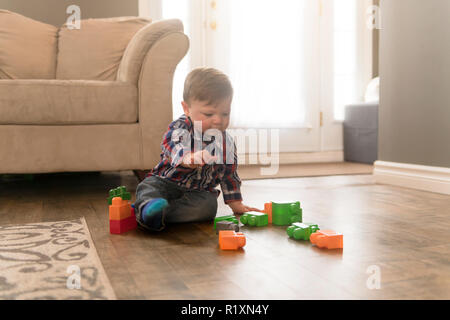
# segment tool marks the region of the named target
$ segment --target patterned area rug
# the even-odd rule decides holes
[[[100,261],[90,235],[85,219],[80,218],[72,221],[66,221],[0,226],[0,299],[116,299],[114,292]]]

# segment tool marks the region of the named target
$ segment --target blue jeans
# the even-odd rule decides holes
[[[136,193],[135,212],[137,223],[142,227],[148,230],[155,231],[160,231],[164,229],[166,224],[177,223],[211,221],[215,218],[217,211],[217,202],[218,192],[214,192],[193,190],[179,186],[176,183],[158,176],[149,176],[142,181],[137,187]],[[158,227],[144,224],[141,214],[142,209],[148,202],[155,198],[165,198],[168,202],[168,206],[163,209],[160,225],[158,222]]]

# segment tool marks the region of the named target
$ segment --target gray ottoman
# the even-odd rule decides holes
[[[346,161],[358,162],[372,164],[377,158],[378,125],[378,103],[363,103],[361,104],[357,104],[347,105],[345,108],[345,119],[343,125],[344,159]]]

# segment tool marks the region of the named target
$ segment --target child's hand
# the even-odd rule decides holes
[[[261,212],[261,210],[257,208],[251,207],[243,204],[242,201],[234,201],[226,204],[232,209],[233,213],[238,214],[242,214],[247,212],[254,211]]]
[[[182,164],[181,165],[185,167],[194,169],[195,168],[203,166],[206,164],[210,164],[218,160],[217,156],[213,156],[206,150],[202,150],[194,153],[190,153],[185,155],[183,158]]]

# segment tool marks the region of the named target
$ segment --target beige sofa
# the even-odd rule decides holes
[[[159,161],[161,137],[172,119],[172,81],[176,66],[186,53],[189,46],[188,38],[183,32],[183,26],[180,20],[164,20],[152,22],[146,19],[131,17],[81,20],[80,29],[72,29],[66,23],[60,29],[5,10],[0,10],[0,173],[29,173],[150,169]]]

